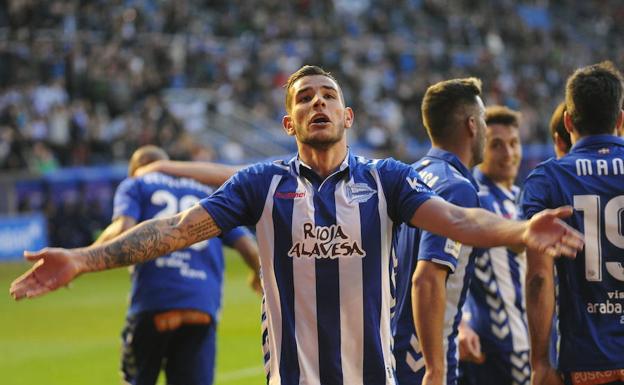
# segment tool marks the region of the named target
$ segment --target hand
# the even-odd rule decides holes
[[[549,365],[540,366],[542,365],[533,367],[531,375],[531,385],[565,385],[561,376],[554,368]]]
[[[29,270],[13,281],[10,287],[10,293],[13,298],[17,300],[24,298],[30,298],[42,295],[66,285],[77,276],[79,275],[81,271],[76,258],[72,258],[71,252],[67,249],[55,248],[45,248],[39,251],[35,252],[24,251],[24,257],[28,260],[35,263]]]
[[[480,339],[478,335],[466,322],[462,321],[459,326],[458,330],[459,350],[459,357],[461,361],[473,362],[477,364],[481,364],[485,361],[485,357],[481,350]]]
[[[253,291],[254,291],[259,295],[261,296],[263,294],[263,290],[261,281],[260,276],[257,272],[253,272],[249,274],[248,282],[249,284]]]
[[[561,255],[574,258],[577,252],[583,248],[583,235],[563,222],[560,218],[566,218],[573,214],[573,208],[569,206],[565,206],[555,209],[544,210],[532,217],[523,236],[523,239],[527,247],[534,249],[540,254],[552,257],[557,257]]]
[[[153,162],[141,167],[137,168],[134,172],[133,177],[139,177],[152,172],[162,172],[165,170],[166,160],[159,160],[154,162]]]

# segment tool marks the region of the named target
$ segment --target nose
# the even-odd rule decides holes
[[[317,93],[314,97],[313,102],[313,106],[316,107],[322,107],[326,106],[325,101],[321,94]]]
[[[503,149],[504,156],[508,158],[512,157],[513,155],[513,147],[510,145],[505,145]]]

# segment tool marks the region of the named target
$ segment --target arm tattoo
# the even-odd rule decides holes
[[[538,275],[537,275],[530,278],[527,283],[527,287],[526,291],[527,295],[527,299],[529,299],[536,302],[539,301],[541,291],[542,291],[545,284],[545,279]]]
[[[208,216],[206,219],[192,223],[188,223],[185,228],[180,227],[178,216],[164,219],[147,221],[124,234],[105,246],[96,248],[87,252],[86,264],[89,270],[102,270],[140,263],[188,246],[199,241],[218,235],[221,231],[212,218]]]

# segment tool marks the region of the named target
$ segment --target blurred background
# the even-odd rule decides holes
[[[471,76],[482,78],[485,105],[503,104],[522,112],[523,167],[518,183],[535,164],[553,155],[548,126],[551,113],[563,97],[565,79],[576,67],[607,59],[618,65],[624,60],[624,2],[617,0],[297,0],[293,1],[191,0],[2,0],[0,10],[0,260],[16,260],[23,250],[46,246],[80,247],[93,241],[110,220],[114,188],[125,175],[128,156],[141,144],[158,144],[179,160],[211,160],[239,164],[267,158],[288,157],[295,151],[294,140],[282,133],[280,121],[284,113],[283,85],[290,74],[304,64],[317,64],[332,72],[342,85],[347,103],[356,110],[355,128],[349,131],[351,148],[370,157],[392,156],[409,163],[422,156],[429,146],[420,116],[420,101],[428,85],[447,78]],[[18,305],[3,305],[0,321],[5,324]],[[11,354],[5,340],[0,339],[0,354]],[[258,348],[253,360],[261,360],[259,338],[250,342]]]

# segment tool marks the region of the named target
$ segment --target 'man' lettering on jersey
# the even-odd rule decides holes
[[[601,159],[593,160],[582,158],[575,160],[576,170],[577,176],[589,176],[594,175],[594,169],[597,176],[620,175],[624,175],[624,160],[620,158],[612,158],[610,164],[607,160]]]
[[[341,225],[321,226],[315,226],[309,222],[303,223],[303,240],[295,242],[288,252],[288,256],[295,258],[307,257],[310,258],[327,258],[334,259],[340,257],[358,257],[362,258],[367,255],[360,244],[347,235]]]

